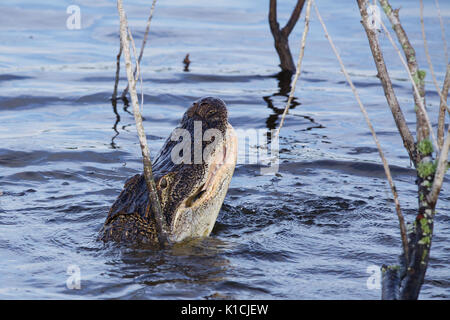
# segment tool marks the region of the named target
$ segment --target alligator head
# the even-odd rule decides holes
[[[224,102],[218,98],[206,97],[195,102],[185,113],[178,127],[174,130],[161,149],[153,164],[153,172],[164,218],[169,230],[168,241],[177,242],[189,238],[208,236],[212,230],[228,189],[229,184],[234,171],[237,157],[237,139],[233,128],[228,122],[227,110]],[[126,182],[123,190],[111,208],[100,235],[102,240],[146,242],[155,242],[158,238],[156,230],[151,202],[148,195],[144,175],[136,175]]]

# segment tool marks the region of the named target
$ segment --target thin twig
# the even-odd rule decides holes
[[[450,144],[450,124],[447,131],[447,136],[441,150],[435,174],[431,192],[427,197],[427,201],[432,204],[436,204],[443,182],[448,166],[448,156]]]
[[[130,87],[130,93],[137,130],[143,158],[144,170],[144,174],[153,211],[155,218],[156,226],[158,233],[158,239],[163,246],[168,240],[167,236],[168,232],[167,224],[163,215],[153,176],[150,154],[144,129],[141,115],[139,111],[139,103],[136,91],[136,80],[132,71],[130,48],[128,40],[128,26],[126,16],[123,7],[122,0],[117,0],[117,4],[120,20],[120,34],[121,42],[124,54],[125,63],[127,76]]]
[[[422,35],[426,57],[428,64],[432,77],[432,79],[435,85],[437,91],[440,96],[440,91],[439,86],[438,86],[431,59],[429,52],[425,29],[423,12],[424,8],[423,4],[423,0],[420,0],[420,19]],[[441,99],[443,99],[442,96]]]
[[[411,74],[417,83],[419,95],[414,94],[415,90],[413,84],[413,94],[415,106],[416,118],[416,129],[417,141],[419,142],[429,137],[430,134],[425,115],[420,107],[420,104],[425,105],[425,84],[423,80],[424,74],[419,69],[415,50],[410,41],[400,21],[399,12],[400,9],[393,9],[388,0],[379,0],[380,3],[395,33],[407,60],[407,66]]]
[[[441,34],[444,46],[444,51],[446,62],[447,63],[449,63],[449,59],[447,45],[446,37],[445,32],[444,23],[441,14],[441,12],[438,0],[435,0],[435,2],[439,19],[440,23],[441,30]]]
[[[136,81],[139,77],[141,89],[141,103],[140,101],[141,113],[143,110],[144,100],[143,85],[143,81],[142,76],[140,72],[140,64],[138,60],[136,59],[137,55],[137,52],[134,40],[130,29],[128,27],[128,33],[132,47],[133,51],[133,55],[136,63],[135,71],[136,69],[137,71],[135,74],[135,79]]]
[[[153,0],[152,5],[150,12],[149,19],[148,17],[146,28],[144,35],[143,40],[140,51],[138,60],[138,64],[137,63],[134,71],[135,80],[139,78],[139,72],[137,68],[137,66],[140,65],[147,39],[149,32],[155,6],[157,0]],[[129,85],[127,85],[122,94],[122,98],[126,96],[128,92],[129,88]]]
[[[446,111],[446,108],[449,113],[449,109],[445,107],[444,102],[446,102],[449,91],[450,85],[450,61],[447,65],[446,74],[444,79],[444,83],[442,88],[441,97],[441,102],[439,111],[438,122],[438,127],[437,132],[439,147],[440,145],[441,149],[444,142],[445,117]]]
[[[436,90],[440,97],[440,110],[438,118],[438,124],[437,141],[440,149],[442,147],[444,140],[444,134],[445,112],[446,110],[450,112],[447,105],[446,100],[447,95],[443,95],[444,92],[441,93],[434,71],[434,70],[430,55],[427,41],[426,36],[423,11],[424,10],[423,1],[424,0],[420,0],[420,19],[422,35],[427,62],[431,73],[433,82],[435,86]],[[443,91],[445,88],[445,82],[444,85]],[[447,88],[447,94],[448,92],[448,86]]]
[[[409,156],[412,163],[417,167],[417,157],[415,141],[406,121],[393,88],[392,82],[386,67],[378,39],[378,35],[377,31],[370,27],[367,22],[369,18],[366,8],[367,3],[366,1],[358,0],[358,5],[360,8],[360,12],[362,19],[362,24],[366,33],[375,64],[378,72],[377,77],[379,78],[383,88],[386,99],[403,142],[403,144]]]
[[[438,144],[429,118],[422,99],[418,88],[413,78],[410,70],[400,51],[394,41],[389,31],[384,24],[380,18],[379,20],[380,24],[388,38],[395,50],[398,54],[400,59],[406,70],[409,78],[413,86],[414,92],[416,97],[416,101],[418,104],[418,106],[424,116],[424,120],[425,124],[428,128],[430,134],[432,138],[432,141],[438,153],[440,149]]]
[[[281,118],[279,127],[275,134],[275,137],[279,136],[280,131],[283,125],[285,117],[289,109],[295,92],[296,86],[297,81],[301,73],[301,67],[304,54],[305,46],[306,42],[306,38],[309,28],[309,21],[311,4],[311,0],[308,0],[307,5],[305,19],[305,24],[303,33],[301,41],[301,45],[297,64],[295,76],[292,85],[291,89],[286,106],[283,113]]]
[[[407,232],[405,223],[403,215],[401,211],[400,205],[396,188],[394,183],[392,177],[388,163],[385,157],[375,131],[371,123],[370,119],[366,110],[352,81],[334,44],[328,32],[325,24],[322,19],[314,0],[314,7],[318,18],[323,28],[325,35],[329,42],[331,47],[339,62],[342,71],[346,79],[350,86],[357,101],[361,111],[370,130],[373,138],[375,142],[381,159],[383,163],[384,170],[392,192],[396,209],[397,214],[400,226],[400,230],[401,236],[405,259],[408,259],[408,247]]]

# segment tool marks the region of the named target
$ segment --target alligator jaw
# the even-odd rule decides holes
[[[230,181],[234,171],[237,159],[237,138],[234,130],[232,126],[228,123],[224,139],[223,148],[223,152],[215,155],[211,160],[208,170],[206,181],[197,191],[195,198],[186,200],[180,207],[176,216],[171,225],[171,233],[168,239],[173,242],[178,242],[188,238],[204,237],[209,235],[213,228],[224,199],[226,195]]]

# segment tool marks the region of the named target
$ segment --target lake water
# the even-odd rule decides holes
[[[312,17],[303,64],[303,73],[298,83],[294,105],[287,116],[280,138],[280,163],[278,175],[260,175],[260,165],[239,161],[227,196],[211,237],[160,251],[130,246],[105,245],[95,239],[111,205],[120,192],[126,179],[142,170],[141,156],[132,113],[120,103],[115,110],[110,101],[114,83],[116,56],[119,46],[116,1],[39,1],[23,0],[0,4],[0,223],[0,299],[111,299],[380,299],[380,290],[367,287],[368,268],[396,262],[401,249],[397,217],[378,154],[369,131],[316,18]],[[278,62],[267,20],[268,1],[233,0],[205,1],[158,1],[142,65],[145,127],[153,157],[191,103],[202,95],[218,96],[227,103],[231,124],[237,129],[269,130],[278,126],[290,86],[277,78]],[[415,175],[394,124],[378,79],[355,1],[321,0],[319,8],[370,115],[392,169],[406,220],[413,221],[417,206]],[[438,204],[430,263],[420,297],[424,299],[450,299],[450,191],[447,177]],[[398,97],[413,132],[416,126],[411,88],[404,70],[385,35],[379,34]],[[446,65],[439,23],[433,1],[426,1],[425,20],[430,50],[438,80],[442,82]],[[421,37],[418,3],[391,0],[395,7],[402,6],[400,15],[416,49],[421,68],[427,69]],[[150,1],[127,0],[125,7],[132,30],[139,48],[150,9]],[[71,30],[66,27],[67,6],[77,4],[81,11],[81,30]],[[433,123],[437,122],[438,97],[427,75],[427,103]],[[70,265],[80,271],[81,289],[70,289],[66,284]],[[294,58],[298,55],[303,24],[303,15],[290,39]],[[288,18],[294,1],[279,1],[279,18],[282,25]],[[449,44],[450,2],[440,1]],[[182,60],[188,52],[192,61],[189,72],[183,72]],[[126,78],[122,68],[120,91],[125,87]]]

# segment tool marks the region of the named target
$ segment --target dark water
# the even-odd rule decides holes
[[[367,288],[368,267],[395,262],[401,246],[394,206],[374,144],[360,112],[315,17],[312,21],[304,61],[304,71],[298,85],[294,106],[287,117],[280,138],[280,166],[278,175],[259,175],[259,165],[240,160],[222,209],[211,237],[162,251],[102,244],[95,239],[109,208],[119,193],[125,180],[141,170],[140,153],[132,113],[120,103],[115,110],[109,100],[113,87],[118,40],[118,18],[114,1],[44,1],[3,2],[0,9],[0,235],[0,298],[60,298],[64,299],[91,298],[163,299],[167,298],[380,299],[380,290]],[[278,63],[267,22],[267,1],[159,1],[143,63],[145,102],[143,114],[152,154],[156,153],[191,102],[201,96],[214,94],[227,102],[232,125],[237,129],[268,130],[278,126],[289,86],[275,77]],[[413,219],[417,201],[414,173],[401,143],[378,81],[355,1],[326,1],[318,1],[321,11],[372,119],[390,163],[408,222]],[[450,195],[447,178],[438,205],[430,264],[421,294],[424,299],[450,299]],[[412,130],[415,126],[411,89],[401,66],[385,35],[380,35],[396,90]],[[426,1],[425,22],[432,57],[439,81],[443,79],[445,62],[438,20],[433,2]],[[418,4],[393,0],[393,5],[403,7],[401,14],[424,69],[426,65],[421,39]],[[140,44],[150,6],[149,2],[127,1],[126,9],[135,37]],[[66,29],[66,7],[76,3],[81,9],[81,30]],[[67,268],[75,264],[81,272],[81,290],[66,287]],[[430,118],[435,119],[439,101],[431,83],[427,81]],[[290,38],[293,55],[297,56],[302,27],[301,21]],[[293,1],[279,1],[279,17],[284,22],[288,17]],[[450,15],[450,4],[441,0],[442,14],[447,27]],[[183,72],[182,60],[188,52],[192,61],[189,72]],[[121,90],[126,82],[122,72]]]

